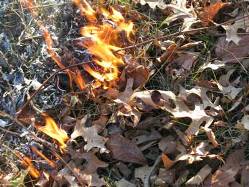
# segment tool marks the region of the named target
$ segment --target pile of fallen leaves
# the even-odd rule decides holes
[[[61,6],[42,3],[29,10],[21,3],[5,6],[0,10],[0,16],[7,24],[0,27],[0,85],[0,130],[2,131],[0,153],[0,185],[77,186],[116,186],[120,187],[151,186],[249,186],[249,161],[248,133],[249,127],[249,80],[248,45],[249,41],[248,30],[249,17],[248,13],[249,1],[232,2],[187,0],[177,0],[170,2],[145,0],[115,3],[111,5],[106,2],[93,1],[88,4],[83,1],[63,2]],[[114,54],[121,52],[125,65],[119,68],[119,76],[115,83],[96,87],[92,86],[96,83],[90,75],[86,75],[87,85],[84,89],[70,79],[70,75],[83,71],[77,63],[91,60],[94,55],[85,45],[82,49],[82,37],[79,33],[79,29],[87,24],[86,15],[82,14],[81,8],[86,8],[93,12],[101,7],[110,8],[121,13],[125,19],[133,22],[135,29],[131,40],[127,41],[124,36],[122,45]],[[103,21],[117,28],[111,18]],[[34,14],[34,8],[47,9]],[[73,64],[73,68],[69,70],[62,69]],[[18,19],[23,22],[18,27]],[[53,63],[60,58],[60,63]],[[61,70],[56,66],[62,64]],[[13,17],[12,23],[7,22]]]

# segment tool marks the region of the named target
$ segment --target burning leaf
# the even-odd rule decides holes
[[[109,152],[108,151],[105,146],[107,139],[99,135],[98,136],[98,131],[97,127],[93,126],[89,127],[84,127],[84,125],[87,119],[87,116],[86,116],[79,121],[81,122],[76,123],[76,125],[72,134],[71,135],[71,141],[80,136],[82,136],[87,143],[84,147],[84,148],[86,151],[90,151],[93,147],[99,148],[101,153],[105,152]]]
[[[212,170],[209,165],[205,165],[196,175],[189,179],[186,183],[186,185],[200,185],[211,172]]]
[[[226,41],[228,42],[232,41],[237,45],[239,45],[239,43],[242,38],[243,37],[240,37],[237,33],[238,29],[244,29],[247,33],[249,30],[249,26],[248,28],[249,22],[249,18],[247,17],[243,18],[245,19],[241,19],[239,18],[244,16],[243,15],[239,15],[241,16],[237,16],[239,17],[235,19],[237,19],[233,24],[229,25],[222,25],[222,26],[226,31]]]
[[[51,117],[46,114],[43,114],[43,116],[45,120],[45,126],[37,126],[37,129],[42,132],[49,136],[50,137],[58,141],[59,145],[62,150],[66,148],[66,146],[65,142],[69,139],[67,133],[62,129],[58,128],[57,124],[56,123]]]
[[[230,154],[226,160],[226,163],[212,175],[212,186],[217,187],[229,186],[230,183],[234,181],[235,181],[235,177],[241,168],[240,162],[241,163],[244,159],[244,150],[236,150],[236,151]]]
[[[107,142],[107,147],[111,152],[113,158],[119,160],[126,162],[128,162],[140,164],[146,164],[147,161],[146,160],[143,155],[141,151],[136,145],[136,144],[131,141],[128,139],[118,134],[113,134],[115,135],[111,135],[111,136]]]
[[[225,37],[222,37],[218,39],[215,50],[216,56],[220,58],[224,63],[240,63],[241,60],[248,56],[249,52],[248,53],[247,47],[249,40],[249,36],[247,35],[243,35],[237,46],[235,43],[231,43],[227,42]]]
[[[216,15],[219,11],[221,9],[227,5],[229,4],[225,3],[224,3],[220,1],[219,1],[215,3],[205,7],[204,8],[203,12],[200,14],[200,18],[202,21],[203,26],[208,26],[213,20]]]
[[[176,0],[176,4],[170,4],[165,6],[164,8],[168,8],[172,10],[173,12],[173,14],[165,19],[162,23],[161,25],[166,24],[168,24],[174,21],[181,19],[183,20],[182,30],[185,31],[190,29],[193,24],[197,22],[197,15],[193,7],[187,8],[186,5],[187,0]]]

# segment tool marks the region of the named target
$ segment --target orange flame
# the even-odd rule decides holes
[[[83,42],[83,46],[93,55],[93,62],[102,68],[103,71],[97,71],[93,69],[88,65],[84,65],[84,70],[97,80],[98,84],[94,85],[100,85],[99,82],[102,82],[102,85],[106,86],[108,82],[114,81],[118,79],[119,71],[119,66],[126,64],[123,60],[124,52],[114,53],[116,51],[121,49],[120,45],[121,43],[120,38],[122,32],[125,33],[126,39],[131,42],[131,37],[133,33],[133,23],[130,21],[126,22],[124,18],[121,13],[116,10],[112,7],[108,10],[100,7],[99,11],[104,18],[100,23],[97,19],[98,12],[94,11],[88,3],[84,0],[73,0],[74,4],[78,7],[82,15],[86,17],[89,23],[90,24],[80,29],[80,34],[86,38]]]
[[[58,128],[57,124],[56,123],[51,117],[46,114],[43,114],[45,121],[45,126],[38,126],[37,129],[42,132],[49,136],[50,137],[54,139],[58,142],[61,149],[62,150],[64,150],[66,148],[66,144],[65,143],[69,138],[66,132],[62,129]]]
[[[57,166],[56,165],[53,161],[49,159],[41,152],[34,146],[31,146],[31,150],[37,155],[44,159],[48,164],[49,165],[53,168]]]
[[[37,10],[34,8],[36,4],[32,1],[34,0],[20,0],[21,4],[29,9],[30,12],[36,22],[40,29],[43,33],[43,35],[47,48],[48,53],[52,59],[61,69],[65,68],[65,67],[61,61],[61,59],[59,55],[54,51],[53,46],[53,41],[51,36],[47,28],[43,25],[42,21],[38,20],[37,15],[39,14],[35,11]],[[65,70],[69,76],[70,82],[71,83],[73,79],[74,81],[78,87],[82,90],[85,88],[85,82],[81,75],[79,70],[77,69],[79,68],[75,68],[77,72],[73,72],[68,69]]]
[[[80,34],[86,38],[82,44],[93,56],[93,63],[100,67],[98,71],[92,68],[88,65],[83,66],[86,72],[96,79],[92,86],[103,86],[103,88],[108,88],[108,85],[113,85],[118,78],[119,74],[119,67],[125,65],[125,62],[123,60],[124,55],[124,51],[121,51],[122,41],[124,41],[122,37],[126,37],[126,42],[130,42],[133,40],[131,38],[134,33],[133,28],[134,24],[130,21],[126,21],[122,14],[111,6],[108,10],[102,7],[95,11],[86,0],[72,0],[73,3],[79,8],[81,15],[86,17],[87,21],[89,22],[88,25],[80,29]],[[49,54],[55,63],[61,68],[65,68],[65,66],[62,62],[60,57],[53,49],[53,41],[51,36],[48,30],[38,18],[38,14],[36,11],[33,0],[20,0],[23,5],[28,8],[32,15],[35,19],[38,26],[43,32],[44,39],[47,46],[47,50]],[[73,80],[81,90],[85,88],[86,84],[81,74],[81,71],[76,67],[72,70],[65,70],[68,74],[70,81],[70,85]],[[100,20],[97,18],[103,18]],[[118,50],[120,52],[114,52]],[[102,16],[98,16],[101,14]]]
[[[20,152],[16,151],[15,152],[16,156],[21,160],[21,163],[23,167],[27,168],[29,175],[36,179],[40,177],[40,173],[35,167],[33,164],[31,159],[21,154]]]

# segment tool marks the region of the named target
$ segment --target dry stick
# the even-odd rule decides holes
[[[46,84],[56,75],[61,72],[74,67],[80,66],[88,62],[81,62],[83,63],[74,64],[58,70],[55,72],[45,80],[42,84],[29,98],[26,102],[20,109],[16,114],[18,116],[31,101],[38,93],[44,89]]]

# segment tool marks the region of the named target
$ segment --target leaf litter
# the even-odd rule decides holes
[[[218,0],[210,3],[194,0],[151,1],[147,0],[135,0],[130,3],[121,1],[104,3],[90,2],[84,0],[40,2],[22,0],[1,6],[0,16],[4,24],[0,24],[0,82],[1,106],[0,117],[1,142],[0,173],[1,185],[18,184],[30,185],[33,179],[32,184],[50,186],[147,186],[223,186],[248,186],[248,116],[249,112],[248,91],[248,66],[247,62],[248,2],[222,2]]]

